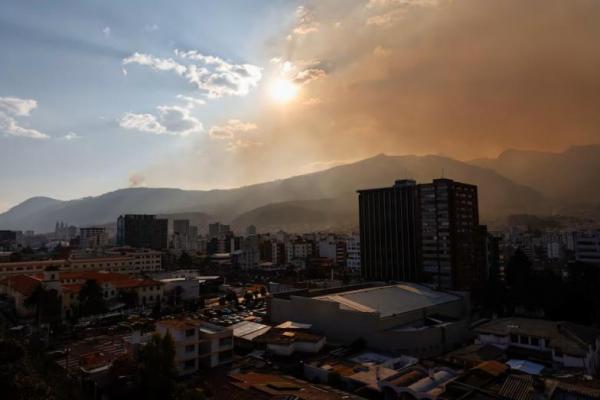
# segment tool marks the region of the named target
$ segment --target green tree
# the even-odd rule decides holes
[[[79,309],[81,314],[85,316],[103,313],[106,311],[106,305],[104,300],[102,287],[98,283],[96,280],[87,280],[82,287],[79,293]]]
[[[178,259],[177,263],[180,268],[190,268],[190,266],[192,266],[193,261],[191,256],[186,252],[182,252],[182,253]]]
[[[164,337],[157,334],[153,335],[148,344],[141,349],[139,357],[139,385],[142,397],[151,400],[169,400],[174,398],[175,393],[177,372],[175,364],[175,346],[171,336],[168,332]]]
[[[24,301],[24,306],[27,308],[35,308],[36,320],[37,325],[43,322],[55,322],[61,319],[61,300],[56,290],[47,290],[39,283],[32,292]]]

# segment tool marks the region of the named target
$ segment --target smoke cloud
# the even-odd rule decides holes
[[[308,35],[282,37],[274,56],[298,65],[308,60],[327,66],[327,75],[302,87],[304,101],[315,103],[313,107],[302,106],[302,101],[282,115],[266,115],[259,125],[265,129],[271,127],[273,145],[305,150],[320,159],[340,159],[382,152],[404,154],[440,153],[463,159],[495,155],[507,148],[529,148],[543,150],[559,150],[574,144],[600,143],[600,50],[600,2],[591,0],[456,0],[452,1],[398,0],[314,1],[306,6],[319,30]],[[308,77],[316,71],[299,75]]]

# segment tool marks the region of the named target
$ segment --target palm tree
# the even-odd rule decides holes
[[[29,296],[25,299],[23,303],[26,308],[35,308],[36,316],[36,323],[39,329],[41,321],[42,310],[43,306],[47,299],[48,295],[46,291],[41,284],[38,284]]]

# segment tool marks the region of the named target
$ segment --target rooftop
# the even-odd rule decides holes
[[[381,317],[386,317],[409,312],[445,303],[456,301],[460,299],[458,296],[446,292],[436,291],[425,286],[412,283],[402,283],[397,285],[365,288],[351,291],[334,293],[316,297],[316,299],[326,301],[331,301],[339,303],[341,309],[369,313],[379,313]]]
[[[311,333],[299,330],[290,330],[275,328],[273,328],[256,338],[257,342],[286,345],[296,342],[308,342],[315,343],[324,339],[324,336]]]
[[[597,337],[600,337],[600,330],[595,328],[580,325],[568,322],[552,321],[538,319],[522,318],[503,318],[490,321],[475,328],[476,332],[482,334],[491,334],[500,336],[504,336],[512,334],[518,334],[549,339],[551,348],[558,348],[563,352],[571,355],[584,356],[587,352],[588,346],[594,344]]]
[[[30,276],[24,275],[17,275],[0,280],[0,285],[6,286],[19,293],[25,296],[29,296],[40,283],[40,280]]]

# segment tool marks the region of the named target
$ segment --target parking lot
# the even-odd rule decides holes
[[[200,317],[205,320],[211,323],[224,326],[229,326],[242,321],[248,321],[261,322],[266,316],[266,305],[264,300],[260,299],[250,304],[234,306],[232,305],[226,306],[222,306],[206,309],[201,313]]]

